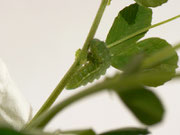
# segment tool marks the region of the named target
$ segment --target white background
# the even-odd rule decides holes
[[[74,60],[74,52],[82,46],[97,10],[101,0],[0,0],[0,56],[6,63],[12,76],[25,96],[31,104],[35,113],[39,108],[58,83]],[[97,95],[85,99],[78,102],[64,111],[53,120],[48,127],[51,129],[57,129],[92,128],[99,132],[114,128],[129,126],[142,126],[122,103],[118,99],[115,95],[110,95],[106,91]],[[180,104],[180,92],[179,88],[180,84],[177,80],[166,83],[164,86],[159,87],[155,90],[162,100],[166,108],[166,114],[162,124],[152,127],[153,135],[180,135]],[[101,39],[104,40],[111,25],[114,18],[123,7],[133,3],[133,0],[113,0],[111,6],[106,10],[96,36]],[[173,44],[180,41],[180,19],[151,30],[145,37],[152,37],[152,36],[164,38]],[[169,2],[161,7],[154,9],[153,23],[156,23],[174,16],[180,13],[180,0],[169,0]],[[58,101],[62,100],[78,91],[64,91],[59,98]],[[113,68],[107,71],[109,74],[113,72]]]

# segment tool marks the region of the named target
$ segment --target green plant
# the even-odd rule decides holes
[[[156,7],[168,1],[166,0],[134,0],[138,3],[136,3],[124,8],[115,19],[113,24],[104,42],[94,38],[94,36],[98,27],[105,9],[107,5],[110,5],[110,0],[102,0],[101,4],[94,21],[83,47],[76,52],[76,59],[68,71],[50,96],[35,116],[22,128],[20,132],[13,129],[5,127],[0,129],[0,133],[7,134],[23,135],[30,134],[60,134],[64,135],[68,134],[83,135],[95,135],[96,133],[92,130],[61,131],[59,131],[52,133],[46,133],[42,130],[54,116],[69,105],[92,94],[105,90],[112,91],[118,95],[119,97],[138,119],[141,122],[145,125],[150,126],[158,123],[162,120],[164,112],[164,108],[158,96],[146,86],[157,87],[174,78],[179,76],[175,71],[177,67],[178,57],[176,51],[180,46],[179,44],[173,46],[163,39],[159,38],[150,38],[140,41],[139,40],[147,33],[149,29],[156,27],[180,17],[180,15],[174,17],[159,23],[151,25],[152,17],[152,9],[148,7]],[[103,81],[83,90],[82,92],[78,93],[49,109],[65,87],[68,89],[74,89],[82,85],[86,85],[88,82],[92,82],[96,79],[105,74],[106,70],[111,65],[119,71],[112,77],[106,77]],[[106,133],[102,133],[101,135],[145,135],[149,133],[148,129],[130,128],[124,128],[111,131]]]

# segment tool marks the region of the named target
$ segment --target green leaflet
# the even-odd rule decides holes
[[[48,132],[45,132],[41,130],[33,129],[26,131],[17,131],[9,127],[0,127],[0,135],[57,135],[57,134]],[[59,135],[66,135],[64,134],[58,134]]]
[[[168,1],[169,0],[135,0],[137,3],[143,6],[148,7],[155,7],[160,6]]]
[[[152,67],[146,67],[143,71],[144,74],[153,74],[158,77],[161,73],[165,76],[163,78],[159,80],[155,79],[154,81],[147,81],[149,80],[144,78],[143,83],[144,84],[148,86],[158,86],[164,84],[165,82],[170,80],[175,74],[175,70],[177,67],[177,60],[178,60],[176,52],[172,49],[171,45],[170,45],[165,41],[161,39],[155,38],[153,38],[136,43],[139,39],[143,37],[145,33],[141,34],[138,35],[132,38],[118,44],[114,46],[111,44],[122,39],[137,31],[147,27],[151,25],[152,13],[152,11],[148,8],[140,6],[136,4],[134,4],[122,10],[116,18],[106,39],[107,46],[110,50],[111,56],[111,62],[112,66],[118,69],[123,70],[127,63],[136,55],[143,52],[146,56],[147,57],[148,57],[158,51],[166,47],[169,47],[170,51],[168,52],[172,54],[172,56],[167,59],[160,58],[160,63],[158,63]]]
[[[90,129],[82,130],[69,131],[63,132],[59,131],[50,133],[39,130],[32,129],[27,131],[22,132],[18,131],[13,130],[15,129],[7,128],[0,128],[0,135],[96,135],[94,131]]]
[[[147,129],[137,128],[122,128],[120,129],[114,130],[99,134],[100,135],[145,135],[149,134],[149,131]],[[96,135],[96,134],[93,130],[89,129],[85,130],[81,130],[69,131],[61,132],[63,131],[58,132],[63,135],[64,135],[68,134],[67,135],[71,134],[76,135]]]
[[[145,69],[141,72],[144,74],[148,74],[156,76],[158,79],[159,77],[157,76],[163,76],[164,77],[158,80],[155,79],[151,81],[146,81],[146,77],[142,82],[144,82],[142,83],[148,86],[157,86],[161,85],[166,82],[172,79],[175,75],[178,61],[178,57],[176,52],[169,43],[166,42],[166,41],[159,38],[149,38],[151,39],[147,39],[138,43],[137,46],[138,46],[144,50],[146,52],[147,58],[145,61],[144,65],[143,65]],[[168,49],[168,52],[166,52],[166,56],[162,57],[156,57],[156,59],[149,59],[149,61],[148,62],[148,57],[155,55],[155,53],[165,49]],[[152,66],[148,65],[151,64],[152,64]],[[146,61],[147,59],[147,63]]]
[[[140,121],[144,124],[149,125],[153,125],[159,123],[162,119],[164,115],[164,108],[158,96],[150,90],[141,85],[141,82],[138,76],[139,75],[139,71],[141,71],[141,66],[144,59],[143,55],[138,55],[131,59],[130,61],[127,65],[124,72],[121,74],[116,74],[114,77],[106,81],[112,81],[112,85],[108,88],[114,90],[117,94],[122,100],[125,104],[136,117]]]
[[[136,86],[129,88],[128,88],[124,86],[124,89],[121,88],[117,93],[122,100],[132,112],[141,122],[147,125],[151,125],[156,124],[162,120],[164,113],[164,108],[161,102],[155,94],[151,91],[141,86]],[[117,90],[120,88],[114,88]]]
[[[109,51],[106,47],[105,43],[99,40],[95,39],[91,41],[90,46],[90,52],[88,53],[88,57],[86,63],[81,66],[77,71],[71,78],[66,87],[68,89],[74,89],[82,85],[86,85],[88,82],[92,82],[96,79],[99,79],[101,75],[104,75],[107,69],[110,65],[111,64]]]
[[[159,77],[158,76],[163,75],[163,78],[159,79],[160,80],[156,79],[149,81],[148,79],[144,78],[142,81],[143,84],[149,86],[157,86],[161,85],[166,82],[170,80],[175,74],[175,70],[177,67],[178,57],[171,45],[164,40],[159,38],[151,38],[144,40],[123,51],[118,57],[119,61],[116,62],[116,66],[117,64],[122,70],[133,57],[142,52],[144,53],[146,58],[144,64],[143,63],[143,68],[141,72],[141,74],[147,75],[147,74],[156,76],[158,79]],[[170,56],[168,57],[157,57],[155,58],[151,56],[155,55],[158,52],[164,49],[164,48],[168,49],[168,53],[166,50],[166,55]],[[150,57],[151,59],[148,58]]]
[[[112,66],[116,68],[121,69],[117,64],[120,60],[118,57],[122,52],[128,48],[145,35],[145,33],[140,34],[136,36],[121,43],[114,46],[109,47],[108,45],[126,37],[138,31],[151,25],[152,15],[152,10],[148,8],[141,6],[140,6],[137,4],[133,4],[123,9],[115,19],[113,24],[110,30],[106,39],[106,42],[107,46],[110,50],[111,56],[112,54],[111,60]]]
[[[83,130],[79,130],[67,131],[61,131],[57,132],[57,135],[62,135],[60,134],[65,135],[96,135],[96,133],[91,129],[87,129]]]
[[[138,75],[141,70],[141,66],[143,62],[144,58],[144,54],[142,55],[137,55],[133,57],[126,66],[125,70],[123,73],[119,74],[117,73],[114,77],[107,80],[108,81],[112,81],[112,83],[109,88],[110,89],[114,90],[117,94],[122,100],[125,104],[136,117],[140,121],[144,124],[149,125],[153,125],[158,123],[162,120],[164,113],[164,108],[158,96],[150,90],[146,88],[141,85],[141,79],[139,79]]]
[[[145,135],[149,134],[149,131],[147,129],[135,128],[121,128],[123,129],[119,129],[110,131],[100,134],[101,135]]]
[[[5,128],[0,128],[0,135],[26,135],[21,133],[20,133],[11,129]]]

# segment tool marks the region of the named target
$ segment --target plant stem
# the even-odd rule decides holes
[[[108,0],[102,0],[101,3],[101,4],[95,18],[93,23],[89,32],[86,40],[83,46],[82,51],[87,51],[88,50],[90,41],[94,38],[96,32],[101,20],[104,13],[106,7],[108,3]]]
[[[174,79],[179,79],[180,77],[180,73],[179,72],[175,75]]]
[[[180,15],[178,15],[176,16],[171,18],[164,21],[158,23],[150,26],[142,29],[138,31],[123,38],[108,45],[107,44],[107,48],[111,48],[125,41],[138,35],[142,33],[147,31],[148,30],[156,27],[169,22],[174,20],[178,18],[180,18]]]
[[[143,78],[147,78],[150,80],[152,80],[157,79],[157,78],[158,77],[153,74],[146,74],[142,73],[144,74],[139,74],[131,75],[126,79],[122,79],[123,76],[118,74],[111,78],[112,79],[104,80],[104,81],[93,86],[89,88],[85,89],[71,97],[70,97],[62,102],[60,103],[59,103],[50,110],[49,111],[44,113],[38,118],[34,121],[29,124],[26,128],[42,128],[47,125],[47,124],[56,114],[60,112],[65,108],[75,102],[81,99],[93,94],[101,91],[105,89],[110,89],[118,84],[120,85],[123,84],[129,85],[135,77],[136,79],[136,81],[140,81],[141,82]],[[169,48],[170,47],[168,47],[155,54],[156,57],[155,58],[163,58],[164,56],[164,54],[168,54]],[[152,64],[154,64],[154,55],[152,55],[148,61],[148,66],[152,66]],[[177,49],[180,47],[180,44],[178,44],[173,47]],[[158,79],[164,78],[163,74],[160,73],[159,75],[162,76]],[[178,74],[174,77],[176,78],[180,76],[180,74]],[[171,54],[167,56],[166,57],[166,58],[171,56]]]
[[[63,102],[59,103],[56,105],[50,110],[46,112],[45,112],[34,121],[29,124],[25,129],[36,128],[42,128],[46,126],[48,122],[50,122],[51,119],[58,113],[62,111],[62,110],[76,101],[77,101],[88,96],[101,91],[101,90],[106,89],[112,84],[112,82],[108,80],[109,81],[104,80],[106,81],[97,84],[89,88],[85,89],[78,93],[73,96],[70,97],[64,100]]]
[[[177,44],[173,47],[176,51],[177,50],[180,48],[180,43],[179,43]]]
[[[77,63],[79,62],[75,61],[72,65],[68,71],[64,76],[57,86],[56,87],[48,98],[45,102],[41,107],[39,110],[28,124],[29,124],[40,116],[44,111],[48,110],[55,101],[62,91],[67,83],[72,74],[76,71],[76,68],[78,64]]]
[[[62,91],[65,87],[68,82],[68,81],[76,70],[78,66],[80,58],[82,58],[81,57],[82,52],[77,59],[74,62],[68,71],[64,76],[57,86],[45,102],[40,109],[33,118],[27,125],[27,126],[37,119],[41,114],[50,108]],[[96,32],[99,25],[104,12],[108,2],[108,0],[102,0],[101,4],[95,18],[88,35],[86,40],[83,46],[82,51],[83,52],[87,53],[89,46],[90,41],[94,38]]]

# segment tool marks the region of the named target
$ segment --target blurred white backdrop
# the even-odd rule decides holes
[[[88,32],[101,0],[0,0],[0,56],[6,63],[14,80],[17,84],[22,92],[32,105],[34,114],[43,103],[58,83],[74,60],[74,52],[82,46]],[[54,119],[48,126],[49,129],[57,129],[92,128],[99,132],[114,128],[129,126],[142,126],[119,100],[115,95],[109,95],[107,91],[80,101],[65,110]],[[159,87],[155,90],[162,100],[166,108],[166,114],[163,122],[159,125],[152,127],[151,130],[153,135],[180,135],[180,104],[180,89],[179,91],[180,84],[178,80],[167,82],[164,86]],[[122,8],[134,2],[133,0],[113,0],[111,5],[106,10],[99,28],[97,32],[96,37],[104,40],[111,25],[115,17]],[[168,42],[173,44],[180,41],[180,19],[174,21],[149,31],[146,37],[160,37],[166,39]],[[153,23],[156,23],[174,16],[180,13],[180,0],[169,0],[169,2],[160,7],[153,9]],[[60,101],[82,89],[81,89],[74,91],[64,91],[58,99]],[[114,69],[112,67],[108,72],[109,74],[113,73]]]

